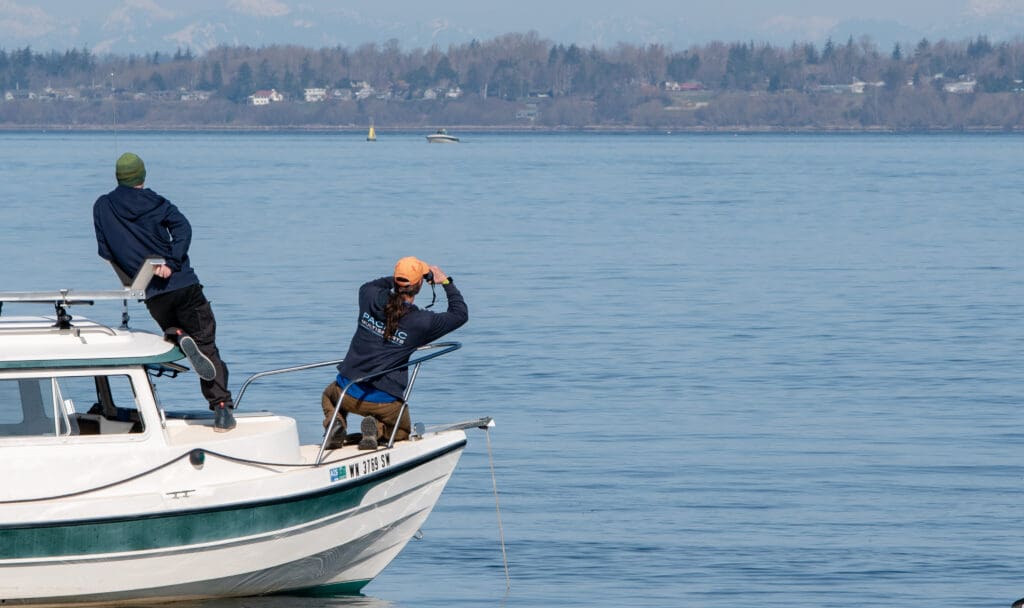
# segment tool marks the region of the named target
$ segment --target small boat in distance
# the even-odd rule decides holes
[[[368,134],[365,141],[372,142],[377,140],[374,126],[371,124],[369,128]]]
[[[446,129],[442,128],[433,133],[426,136],[428,143],[458,143],[460,138],[448,134]]]

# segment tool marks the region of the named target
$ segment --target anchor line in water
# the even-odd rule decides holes
[[[485,432],[489,462],[492,479],[492,484],[495,498],[497,519],[498,523],[499,537],[506,579],[506,590],[510,590],[511,584],[509,566],[504,538],[503,527],[500,509],[500,505],[495,472],[494,461],[489,432],[489,428],[482,427]]]

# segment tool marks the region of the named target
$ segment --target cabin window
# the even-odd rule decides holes
[[[130,379],[127,375],[76,376],[0,379],[0,436],[39,436],[104,435],[140,433],[145,430],[137,406],[136,399]]]

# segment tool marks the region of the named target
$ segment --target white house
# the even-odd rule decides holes
[[[306,102],[311,103],[324,101],[327,96],[327,92],[326,88],[306,88],[304,91],[304,98]]]
[[[183,102],[203,102],[208,101],[210,94],[208,91],[181,91],[180,96],[180,100]]]
[[[11,91],[7,91],[4,96],[6,101],[25,100],[33,100],[37,99],[37,95],[33,92],[25,90],[18,89]]]
[[[251,104],[255,106],[260,106],[283,101],[283,96],[274,89],[268,90],[259,90],[249,97]]]
[[[960,80],[962,81],[953,82],[944,84],[943,88],[947,92],[955,94],[962,94],[973,93],[977,84],[975,80]]]

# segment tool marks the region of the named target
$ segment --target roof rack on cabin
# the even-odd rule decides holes
[[[60,329],[71,329],[72,316],[67,312],[67,308],[74,305],[92,305],[98,300],[122,300],[122,328],[128,328],[129,316],[127,310],[128,299],[145,300],[145,290],[154,275],[156,267],[166,263],[162,257],[147,257],[133,279],[128,277],[116,264],[111,263],[122,284],[122,289],[115,290],[78,291],[65,289],[49,292],[44,291],[26,292],[0,292],[0,316],[4,303],[20,303],[53,304],[56,312],[56,322],[53,327]]]

